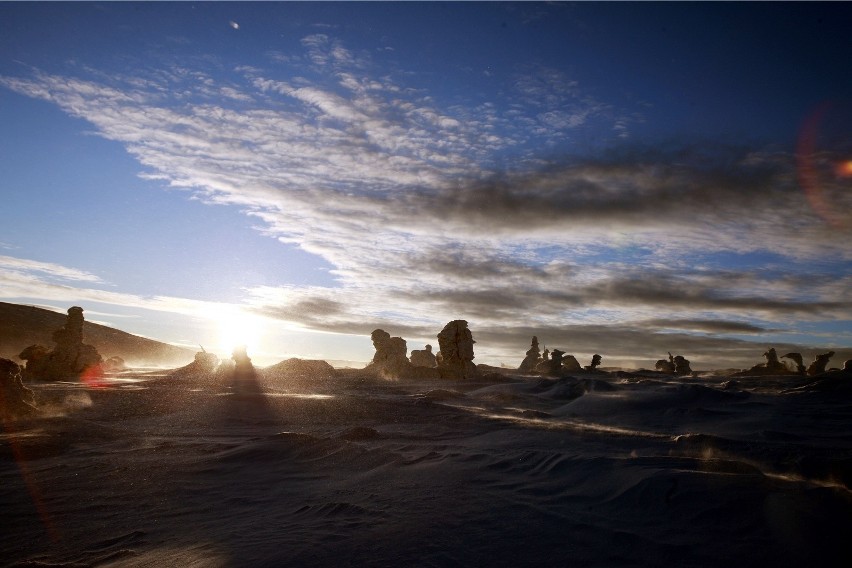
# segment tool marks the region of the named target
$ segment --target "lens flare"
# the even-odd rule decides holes
[[[852,106],[829,102],[818,106],[805,120],[800,131],[796,152],[799,182],[813,211],[829,224],[836,227],[852,226],[852,157]]]
[[[837,177],[852,177],[852,158],[838,163],[835,169]]]

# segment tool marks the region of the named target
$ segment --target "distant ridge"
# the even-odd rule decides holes
[[[183,365],[193,360],[194,351],[134,335],[109,327],[86,321],[83,327],[83,338],[85,343],[95,346],[105,359],[114,356],[120,356],[129,366],[144,366],[148,365],[167,366]],[[53,349],[52,333],[65,324],[66,314],[32,306],[0,302],[0,356],[20,363],[18,356],[23,349],[32,344],[40,344]]]

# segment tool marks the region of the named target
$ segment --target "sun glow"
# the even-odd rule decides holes
[[[244,312],[237,307],[220,315],[218,319],[219,341],[218,348],[223,356],[230,357],[235,347],[245,345],[249,356],[259,351],[261,342],[266,330],[266,325],[263,319]]]

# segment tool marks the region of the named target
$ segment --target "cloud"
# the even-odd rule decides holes
[[[0,256],[0,270],[21,274],[33,272],[42,274],[46,276],[62,280],[68,280],[82,282],[97,283],[101,282],[100,278],[95,275],[88,272],[75,269],[56,264],[6,256]]]
[[[7,299],[32,298],[65,303],[70,302],[93,302],[177,314],[194,317],[207,317],[228,304],[160,295],[154,296],[144,296],[80,286],[103,284],[102,280],[95,275],[72,268],[60,265],[2,256],[0,260],[0,297]],[[75,285],[60,282],[68,279]]]
[[[403,74],[377,70],[370,58],[324,33],[304,37],[302,53],[269,53],[275,71],[240,65],[241,80],[221,81],[202,69],[175,67],[127,77],[95,74],[86,78],[36,72],[26,77],[0,77],[0,86],[57,105],[69,114],[92,122],[100,135],[123,144],[144,168],[142,176],[185,191],[206,202],[236,206],[259,221],[263,231],[331,262],[338,287],[265,287],[246,291],[246,301],[256,312],[317,330],[362,334],[384,326],[433,340],[434,330],[450,319],[468,318],[496,345],[521,349],[536,329],[593,350],[592,339],[605,346],[604,329],[624,339],[617,349],[626,357],[640,357],[643,337],[655,352],[671,342],[706,353],[718,348],[733,356],[754,346],[735,339],[710,335],[767,333],[790,322],[852,319],[848,295],[851,227],[831,227],[811,211],[796,182],[796,163],[790,154],[712,142],[688,141],[653,145],[619,143],[599,155],[553,154],[553,141],[578,128],[604,128],[618,139],[642,116],[615,108],[560,72],[539,67],[515,76],[503,100],[454,100],[451,106],[405,83]],[[139,298],[88,289],[87,297],[185,313],[196,308],[180,299]],[[15,260],[8,281],[22,291],[37,266]],[[81,282],[98,282],[95,276],[45,265],[42,272]],[[748,257],[738,269],[718,270],[714,258],[725,255]],[[48,298],[58,297],[60,289],[39,279],[37,288]]]

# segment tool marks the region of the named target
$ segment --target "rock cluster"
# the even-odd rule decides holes
[[[437,367],[437,359],[432,350],[432,345],[426,344],[424,350],[412,350],[410,358],[411,365],[422,367],[433,368]]]
[[[474,356],[474,342],[466,320],[455,320],[448,323],[438,335],[440,352],[438,358],[438,368],[441,378],[454,379],[467,379],[474,378],[479,374],[473,362]]]
[[[54,332],[52,338],[56,344],[53,350],[49,351],[44,346],[36,345],[29,346],[21,352],[20,358],[26,361],[26,365],[23,375],[26,380],[56,380],[72,378],[79,378],[85,374],[102,372],[101,368],[102,358],[95,347],[83,343],[82,330],[84,321],[82,308],[74,306],[68,309],[68,315],[65,325]]]
[[[35,399],[33,391],[24,386],[21,379],[21,367],[11,360],[0,358],[0,417],[4,420],[11,420],[28,416],[38,412],[35,406]]]
[[[769,348],[763,355],[766,361],[765,363],[756,365],[746,370],[736,373],[731,376],[776,375],[788,375],[794,373],[789,370],[785,364],[781,363],[774,348]],[[795,354],[787,354],[790,355],[797,355]]]
[[[550,354],[549,360],[543,360],[536,366],[535,371],[541,374],[551,376],[560,376],[563,369],[563,362],[564,352],[558,349],[554,349]],[[576,359],[569,355],[569,356],[576,364]],[[578,362],[576,367],[579,367]]]
[[[473,362],[474,357],[473,348],[474,342],[466,321],[456,320],[448,323],[438,335],[440,351],[437,355],[433,354],[431,345],[426,345],[424,350],[412,350],[411,361],[407,356],[407,345],[405,340],[400,337],[391,337],[389,333],[381,329],[375,329],[370,336],[376,351],[372,360],[364,370],[385,379],[400,379],[404,378],[425,379],[465,379],[477,376],[478,372]]]
[[[669,351],[668,356],[668,360],[664,359],[658,360],[655,364],[655,370],[665,373],[679,375],[688,375],[692,373],[690,362],[681,355],[673,356]]]

